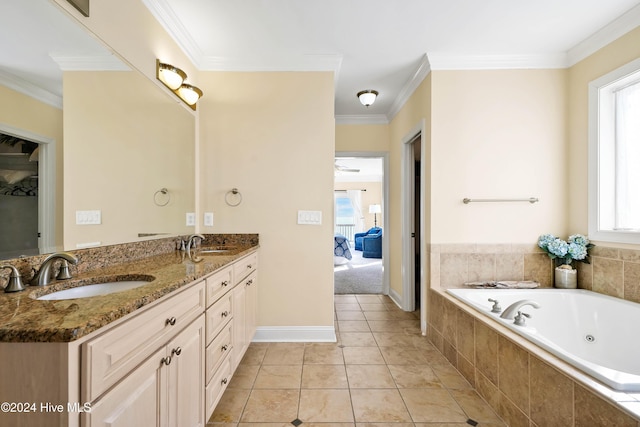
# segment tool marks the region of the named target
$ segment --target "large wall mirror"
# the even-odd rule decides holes
[[[0,28],[0,202],[0,259],[47,252],[121,243],[193,232],[193,227],[186,227],[185,214],[195,209],[195,119],[193,113],[142,74],[133,69],[79,26],[53,3],[46,1],[32,2],[3,2],[0,9],[4,24]]]

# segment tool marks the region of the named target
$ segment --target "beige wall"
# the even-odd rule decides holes
[[[257,73],[207,72],[201,74],[202,90],[212,94],[200,100],[201,175],[202,189],[200,195],[203,212],[214,212],[214,226],[201,229],[207,233],[238,233],[255,232],[260,234],[260,285],[258,299],[258,325],[282,327],[293,326],[333,326],[333,166],[335,139],[333,74],[320,72],[289,73],[285,72]],[[297,210],[317,210],[322,212],[322,225],[297,225]],[[225,193],[237,187],[243,198],[240,206],[230,207],[225,202]]]
[[[339,152],[387,152],[389,149],[389,126],[385,124],[378,124],[376,125],[336,125],[335,129],[336,151]]]
[[[122,72],[66,72],[64,76],[65,188],[64,248],[75,249],[77,244],[99,242],[103,245],[140,240],[137,233],[170,233],[191,234],[194,228],[185,226],[185,213],[193,211],[195,203],[195,155],[194,151],[195,129],[193,116],[161,92],[145,77],[134,71]],[[75,225],[76,210],[102,210],[102,225]],[[162,188],[169,189],[170,200],[158,195],[158,204],[167,203],[165,207],[154,204],[154,193]]]
[[[572,178],[568,181],[569,215],[571,219],[569,223],[569,233],[586,233],[588,226],[588,93],[589,82],[631,61],[640,57],[640,26],[575,65],[569,69],[568,103],[569,107],[568,122],[569,150],[568,175]],[[623,245],[637,248],[637,245]],[[624,246],[609,244],[609,246]]]
[[[432,243],[534,243],[540,234],[551,233],[564,234],[566,230],[568,183],[566,139],[566,70],[497,70],[493,71],[436,71],[432,73],[432,151],[431,174],[433,185],[431,218],[432,226]],[[539,197],[540,203],[461,203],[464,197],[485,199]]]

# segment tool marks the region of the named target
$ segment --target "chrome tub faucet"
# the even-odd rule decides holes
[[[536,309],[540,308],[540,305],[536,302],[532,300],[522,300],[515,302],[510,305],[504,310],[500,316],[500,318],[507,319],[514,319],[514,317],[518,312],[520,308],[524,306],[529,305]]]

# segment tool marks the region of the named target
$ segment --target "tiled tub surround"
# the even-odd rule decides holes
[[[616,392],[524,339],[508,329],[444,293],[445,288],[460,287],[465,281],[496,280],[536,280],[544,287],[552,286],[553,266],[547,255],[533,245],[472,245],[432,245],[430,249],[431,271],[428,304],[428,338],[465,377],[510,426],[533,426],[537,427],[558,426],[640,426],[640,393],[628,393]],[[635,301],[640,300],[640,251],[596,246],[591,253],[591,265],[579,264],[579,287]]]
[[[65,281],[55,281],[44,287],[28,287],[25,291],[14,293],[0,293],[0,342],[69,342],[86,335],[146,305],[179,288],[240,258],[256,248],[258,244],[258,235],[207,235],[203,246],[233,246],[238,248],[226,255],[201,256],[202,262],[195,262],[184,252],[176,251],[178,237],[73,251],[69,251],[79,258],[77,266],[70,266],[73,278]],[[96,279],[107,281],[117,278],[135,279],[141,276],[153,276],[155,280],[139,288],[98,297],[55,301],[39,301],[34,298],[69,287],[94,283]],[[38,267],[45,255],[6,261],[18,267],[26,282],[31,276],[31,267]]]

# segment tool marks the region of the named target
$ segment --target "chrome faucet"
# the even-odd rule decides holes
[[[206,238],[201,234],[194,234],[189,236],[186,242],[186,249],[189,253],[192,247],[193,249],[196,245],[195,238],[200,238],[200,243]]]
[[[521,300],[511,304],[505,309],[500,316],[500,318],[507,319],[513,319],[514,317],[521,307],[529,305],[536,309],[540,308],[540,306],[537,302],[530,300]]]
[[[50,255],[44,259],[38,271],[34,275],[30,282],[30,285],[35,286],[44,286],[49,284],[52,279],[52,267],[56,260],[61,259],[62,261],[61,267],[57,279],[62,280],[71,278],[68,267],[68,263],[75,265],[78,263],[78,259],[72,254],[65,252],[58,252]]]
[[[11,273],[3,292],[7,293],[16,292],[24,290],[25,288],[23,284],[21,276],[19,272],[16,267],[11,265],[7,264],[5,265],[0,265],[0,269],[11,269]]]

